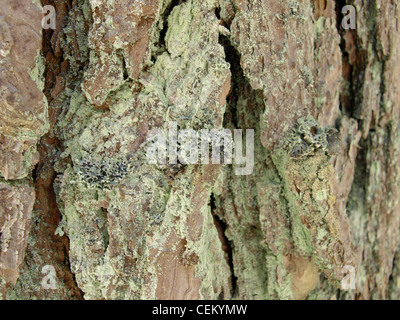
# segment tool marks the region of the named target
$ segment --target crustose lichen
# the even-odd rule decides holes
[[[126,160],[105,158],[99,156],[95,157],[91,156],[87,156],[80,159],[75,167],[75,170],[78,174],[84,183],[85,183],[90,187],[101,188],[105,188],[114,186],[118,184],[129,172],[129,165]]]

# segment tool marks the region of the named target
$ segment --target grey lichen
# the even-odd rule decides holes
[[[92,156],[88,156],[79,160],[77,166],[74,167],[76,171],[79,175],[83,182],[87,184],[87,186],[91,187],[110,188],[118,184],[129,172],[129,163],[124,159],[114,159],[97,156],[97,157]]]
[[[309,115],[298,119],[296,128],[292,131],[287,140],[283,144],[285,149],[288,150],[291,158],[300,159],[312,155],[318,150],[322,150],[328,154],[333,149],[338,131],[333,128],[321,128],[313,117]]]

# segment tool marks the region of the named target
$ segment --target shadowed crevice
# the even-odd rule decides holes
[[[231,298],[235,297],[237,294],[237,278],[235,275],[233,259],[233,251],[232,244],[226,235],[226,230],[227,226],[225,222],[219,217],[217,210],[216,204],[216,200],[213,193],[212,193],[210,197],[210,204],[211,212],[213,217],[214,223],[218,233],[219,239],[221,241],[222,249],[225,253],[227,262],[229,266],[231,272],[231,276],[230,280],[231,284]],[[222,299],[226,299],[225,295]]]

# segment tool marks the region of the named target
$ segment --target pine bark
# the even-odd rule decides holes
[[[8,299],[399,299],[400,279],[399,229],[400,225],[400,55],[400,8],[398,0],[256,0],[58,0],[0,0],[0,298]],[[252,175],[236,175],[235,165],[152,165],[146,159],[147,134],[154,128],[168,132],[168,124],[173,121],[182,129],[255,129],[255,161]],[[56,7],[56,29],[42,29],[42,6]],[[356,28],[344,30],[342,8],[348,4],[357,9]],[[43,266],[55,267],[57,288],[43,286]],[[342,285],[354,276],[354,289]]]

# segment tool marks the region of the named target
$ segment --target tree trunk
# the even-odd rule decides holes
[[[12,299],[398,299],[400,282],[399,228],[400,208],[400,89],[400,9],[398,0],[296,0],[110,0],[13,0],[0,0],[0,97],[0,298]],[[148,159],[149,136],[158,128],[171,139],[173,124],[180,130],[228,129],[248,136],[254,129],[254,167],[251,174],[238,174],[239,164],[217,164],[174,162],[151,164]],[[56,29],[42,29],[42,9],[46,4],[56,8]],[[341,11],[348,4],[357,11],[355,29],[343,28],[350,17]],[[242,152],[251,154],[251,143]]]

